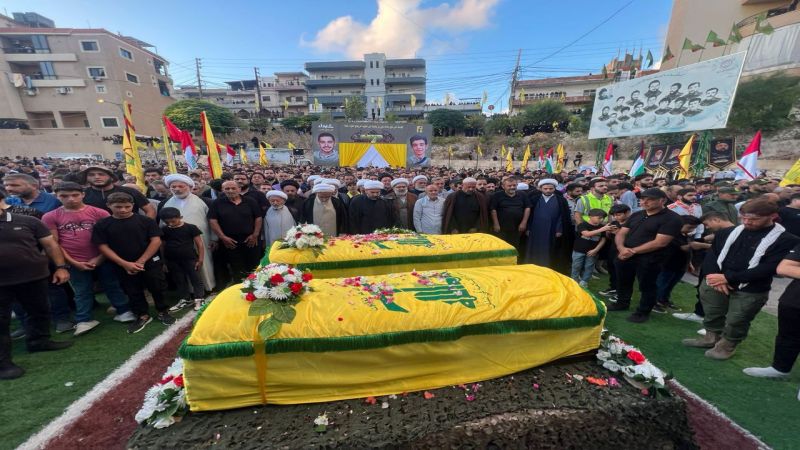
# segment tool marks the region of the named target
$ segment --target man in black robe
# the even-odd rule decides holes
[[[373,233],[376,229],[393,227],[395,223],[394,210],[391,204],[380,196],[384,185],[380,182],[370,180],[365,183],[364,188],[364,195],[360,195],[353,198],[349,206],[350,230],[351,234],[368,234]]]

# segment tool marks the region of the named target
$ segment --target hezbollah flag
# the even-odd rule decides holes
[[[125,158],[126,172],[135,176],[137,185],[144,191],[146,187],[144,180],[142,165],[138,149],[139,145],[136,140],[135,129],[132,122],[132,108],[129,102],[123,101],[124,122],[123,145],[123,151]]]
[[[162,120],[162,140],[166,157],[168,170],[172,174],[178,174],[172,150],[172,146],[170,142],[170,138],[166,129],[164,122]]]
[[[514,168],[513,165],[513,153],[511,150],[507,150],[506,153],[506,162],[507,160],[506,167],[506,171],[508,172],[512,172]]]
[[[692,150],[692,145],[694,141],[695,135],[693,134],[689,139],[683,148],[678,156],[679,164],[678,169],[680,170],[676,179],[680,180],[685,179],[689,179],[690,175],[691,164]]]
[[[524,153],[521,165],[521,171],[527,171],[528,169],[528,162],[531,156],[531,152],[530,145],[528,144]]]
[[[242,164],[247,164],[249,163],[247,155],[245,150],[241,148],[240,153],[240,159]]]
[[[482,149],[481,149],[480,145],[478,145],[476,151],[478,157],[482,157],[483,155]]]
[[[501,145],[501,147],[500,154],[501,158],[505,158],[506,156],[507,151],[504,145]]]
[[[785,175],[779,185],[781,186],[785,186],[793,184],[800,184],[800,159],[798,159]]]
[[[200,115],[203,128],[203,136],[206,143],[208,154],[208,162],[210,174],[212,179],[220,179],[223,172],[218,150],[215,151],[218,147],[216,142],[209,122],[205,111],[201,111]]]
[[[262,165],[268,165],[269,163],[266,153],[266,149],[263,143],[259,141],[259,164]]]
[[[557,160],[556,162],[555,173],[560,173],[564,169],[565,151],[562,143],[559,143],[556,149]]]

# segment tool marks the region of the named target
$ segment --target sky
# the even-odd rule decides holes
[[[125,2],[62,0],[0,0],[0,11],[9,16],[13,12],[36,12],[55,21],[58,27],[101,28],[131,36],[155,45],[158,53],[168,60],[175,85],[196,84],[194,58],[202,58],[201,77],[205,87],[226,87],[224,81],[253,78],[253,67],[258,67],[262,76],[278,71],[302,71],[304,61],[361,59],[364,52],[384,52],[389,57],[419,57],[427,59],[427,102],[441,102],[448,93],[455,99],[480,98],[485,90],[496,112],[507,108],[510,83],[518,53],[521,49],[520,79],[527,79],[599,73],[603,64],[627,50],[646,53],[649,49],[659,61],[672,7],[670,0],[449,0],[305,0],[275,1],[139,0],[126,9]]]

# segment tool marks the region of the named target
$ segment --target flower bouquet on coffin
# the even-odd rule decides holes
[[[376,229],[373,234],[387,234],[391,235],[414,234],[419,234],[412,230],[399,227],[391,227],[385,228]]]
[[[666,396],[670,395],[665,383],[672,378],[671,374],[665,373],[648,361],[638,348],[628,344],[618,337],[609,334],[603,338],[600,348],[597,353],[597,359],[603,367],[615,373],[620,373],[627,382],[649,396],[656,397],[660,394]]]
[[[284,249],[288,248],[305,249],[311,250],[315,256],[319,256],[324,251],[325,245],[325,239],[321,228],[313,224],[301,224],[295,226],[288,230],[282,243],[279,248]]]
[[[258,324],[258,330],[260,337],[265,340],[278,333],[282,325],[291,323],[297,315],[294,307],[300,300],[302,294],[311,291],[308,283],[314,278],[310,272],[305,272],[283,264],[270,264],[256,270],[243,280],[241,291],[244,299],[251,303],[249,310],[249,316],[269,316]]]
[[[185,397],[185,393],[183,377],[183,366],[182,359],[177,358],[167,370],[160,381],[149,389],[146,393],[142,407],[135,415],[135,420],[139,423],[145,423],[156,428],[165,428],[180,420],[189,410]]]

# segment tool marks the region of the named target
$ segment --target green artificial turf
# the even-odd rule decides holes
[[[167,328],[155,319],[143,330],[135,334],[127,334],[127,325],[113,321],[113,316],[106,313],[107,301],[103,296],[97,296],[101,304],[94,312],[94,318],[102,323],[90,332],[78,337],[73,337],[72,332],[52,335],[54,340],[74,340],[74,345],[67,349],[55,352],[27,353],[23,339],[14,341],[12,356],[15,363],[27,371],[20,379],[0,381],[0,437],[0,449],[14,449],[31,435],[57,417],[73,402],[85,394],[156,336]],[[179,317],[192,308],[190,307],[174,315]]]
[[[689,348],[680,344],[683,338],[699,337],[696,332],[703,324],[675,319],[669,314],[651,314],[651,320],[642,324],[629,323],[625,320],[629,312],[609,312],[606,321],[606,327],[615,335],[640,348],[649,359],[663,370],[671,372],[680,383],[716,407],[737,423],[776,449],[798,448],[800,441],[800,430],[797,425],[800,414],[800,401],[796,400],[800,384],[800,369],[796,367],[788,382],[750,377],[742,373],[743,368],[755,366],[762,367],[769,366],[772,361],[774,339],[777,332],[777,317],[761,312],[754,321],[748,337],[738,348],[734,356],[728,361],[717,361],[705,357],[703,349]],[[695,289],[687,283],[679,283],[673,294],[672,301],[681,307],[682,312],[692,312],[695,301]],[[590,282],[590,290],[596,292],[607,287],[607,279],[603,279]],[[638,303],[638,292],[635,292],[632,310]]]

